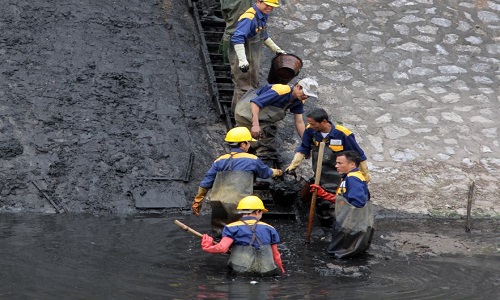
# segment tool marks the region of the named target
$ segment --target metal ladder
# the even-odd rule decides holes
[[[208,88],[211,99],[216,107],[220,117],[225,123],[228,130],[235,126],[235,122],[231,110],[231,105],[234,87],[231,77],[230,66],[223,61],[223,56],[219,51],[219,47],[225,28],[225,23],[206,19],[201,16],[203,12],[197,1],[188,0],[189,8],[193,16],[199,36],[201,45],[200,49],[208,84]],[[266,206],[270,208],[270,212],[265,215],[283,218],[295,218],[295,214],[288,209],[275,205],[269,183],[261,182],[254,185],[254,194],[258,195],[263,201]],[[281,168],[279,157],[269,156],[264,157],[260,157],[264,163],[273,168]],[[213,0],[212,4],[217,6],[213,13],[218,17],[222,18],[219,1]]]

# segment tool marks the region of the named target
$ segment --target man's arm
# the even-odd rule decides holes
[[[344,150],[352,150],[356,151],[359,155],[360,156],[360,160],[363,161],[367,159],[367,158],[363,151],[357,142],[353,133],[350,134],[345,136],[345,145]]]
[[[259,117],[260,107],[256,104],[252,102],[251,103],[252,120],[252,124],[251,133],[252,137],[257,138],[260,136],[260,130]]]
[[[234,240],[229,237],[223,237],[219,243],[215,244],[214,245],[214,241],[212,237],[206,234],[204,234],[202,238],[201,245],[202,250],[206,252],[215,254],[218,253],[224,253],[228,252],[229,248],[233,242],[233,241]]]
[[[282,275],[285,274],[285,271],[282,264],[281,256],[278,249],[277,244],[275,244],[271,245],[271,246],[273,254],[273,258],[276,265],[281,269],[282,273]]]
[[[301,139],[301,143],[300,144],[296,150],[296,152],[300,152],[300,153],[304,154],[305,158],[309,158],[311,153],[312,147],[312,143],[314,136],[315,132],[311,129],[310,128],[303,131],[303,135]]]
[[[305,131],[305,124],[303,119],[303,115],[301,114],[294,114],[295,124],[295,126],[296,130],[300,137],[302,139],[304,131]]]
[[[366,183],[362,181],[358,178],[354,176],[347,176],[345,179],[347,188],[346,193],[342,195],[346,198],[349,203],[358,208],[364,207],[368,199],[368,191]]]

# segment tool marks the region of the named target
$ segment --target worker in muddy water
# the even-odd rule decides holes
[[[237,126],[244,126],[250,129],[252,136],[259,140],[252,143],[252,148],[258,156],[274,155],[277,150],[274,142],[277,132],[277,122],[285,118],[287,110],[294,114],[294,122],[297,133],[302,138],[305,128],[305,124],[303,119],[304,105],[305,101],[310,97],[317,97],[318,82],[311,78],[303,78],[295,84],[291,86],[283,84],[268,84],[256,90],[250,89],[237,104],[235,112],[235,119]]]
[[[228,49],[228,56],[231,68],[231,74],[234,85],[234,89],[231,108],[233,114],[237,103],[246,92],[252,88],[256,89],[259,85],[259,76],[262,47],[264,45],[276,54],[285,53],[269,36],[267,29],[268,15],[274,8],[279,7],[279,0],[255,0],[257,1],[239,17],[235,30],[230,39],[230,45]]]
[[[342,175],[340,185],[335,194],[326,191],[321,185],[311,184],[311,191],[317,190],[317,194],[335,204],[335,222],[332,233],[332,239],[328,248],[328,253],[336,258],[347,258],[355,256],[365,252],[370,246],[374,231],[374,221],[373,208],[370,198],[370,194],[366,180],[359,168],[361,160],[360,157],[356,151],[346,151],[339,153],[336,157],[336,167],[338,172]]]
[[[225,141],[230,145],[230,153],[221,156],[217,158],[205,175],[199,187],[193,202],[192,207],[193,213],[198,217],[202,206],[202,202],[211,188],[211,192],[209,196],[212,209],[212,228],[215,234],[219,234],[225,224],[238,220],[240,216],[236,211],[236,207],[239,201],[244,197],[253,194],[253,189],[254,177],[266,179],[272,177],[282,176],[283,172],[279,169],[273,169],[266,165],[261,159],[254,155],[247,153],[250,147],[250,143],[253,139],[249,130],[245,127],[235,127],[228,131],[225,137]]]
[[[237,209],[241,216],[240,220],[224,226],[222,233],[222,238],[219,243],[214,244],[214,239],[210,236],[206,234],[202,236],[201,246],[204,251],[210,253],[227,253],[231,247],[231,253],[228,262],[228,267],[237,274],[253,276],[275,276],[285,273],[282,263],[281,256],[277,246],[280,241],[279,235],[274,227],[266,223],[260,221],[264,212],[268,211],[259,197],[255,196],[248,196],[239,201]]]
[[[326,111],[320,108],[317,108],[305,115],[308,123],[307,129],[304,132],[301,143],[297,149],[293,159],[289,166],[285,170],[285,172],[290,172],[296,169],[304,159],[312,156],[312,162],[313,170],[317,169],[318,154],[320,142],[324,141],[326,145],[322,161],[322,170],[320,180],[320,185],[326,190],[331,193],[335,193],[340,183],[341,177],[336,168],[336,158],[337,154],[343,151],[352,150],[358,153],[361,159],[359,168],[368,184],[370,178],[367,165],[367,159],[363,151],[357,142],[353,133],[347,127],[332,124]],[[319,221],[322,227],[330,228],[333,224],[334,216],[334,204],[329,201],[325,201],[321,196],[318,198],[316,210]],[[303,200],[309,200],[311,196],[308,184],[305,185],[301,193]],[[315,178],[311,178],[308,182],[312,183]]]
[[[225,64],[229,64],[228,51],[230,43],[230,39],[233,33],[235,32],[239,17],[249,8],[251,7],[255,0],[220,0],[221,12],[226,24],[223,36],[221,42],[219,52],[223,54],[223,59]]]

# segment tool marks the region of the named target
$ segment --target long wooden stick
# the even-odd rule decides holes
[[[317,197],[317,189],[313,192],[309,213],[309,217],[307,230],[306,235],[305,242],[308,243],[310,242],[310,237],[312,229],[312,225],[314,218],[316,201]],[[319,185],[321,176],[322,168],[323,156],[324,154],[325,142],[321,142],[320,145],[319,149],[316,169],[315,178],[315,184]]]
[[[174,223],[182,229],[200,238],[204,237],[203,236],[202,234],[186,225],[181,222],[177,220],[174,220]]]
[[[467,208],[466,223],[465,228],[466,232],[470,232],[471,228],[471,215],[472,201],[473,197],[474,189],[475,182],[473,180],[469,185],[468,199],[467,204]]]

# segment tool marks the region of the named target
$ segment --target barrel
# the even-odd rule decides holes
[[[298,75],[303,65],[302,60],[297,56],[293,54],[277,54],[272,60],[271,65],[268,76],[268,83],[273,84],[288,84],[292,79]]]

